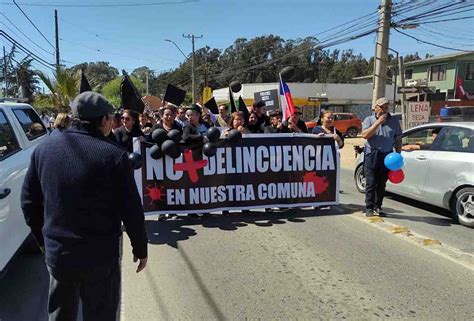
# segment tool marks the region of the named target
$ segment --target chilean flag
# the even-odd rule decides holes
[[[280,75],[280,93],[279,91],[283,115],[283,121],[287,120],[287,119],[295,113],[295,109],[292,98],[291,93],[287,84],[282,80],[281,76]]]
[[[466,93],[463,87],[462,80],[459,76],[457,76],[456,83],[457,88],[456,92],[456,96],[460,99],[464,99],[466,97]]]

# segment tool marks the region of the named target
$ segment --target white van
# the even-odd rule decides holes
[[[18,251],[27,238],[30,232],[30,228],[26,225],[20,204],[21,189],[26,172],[29,165],[32,152],[37,145],[48,136],[48,132],[40,118],[33,108],[29,104],[7,103],[0,103],[0,276],[4,270],[7,264]]]

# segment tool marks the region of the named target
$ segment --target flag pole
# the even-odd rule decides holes
[[[281,96],[281,91],[283,91],[283,96],[285,100],[286,103],[284,104],[285,108],[284,111],[282,107],[282,114],[283,121],[286,121],[286,109],[288,108],[288,104],[287,97],[284,93],[283,82],[282,77],[280,72],[279,74],[279,78],[280,82],[279,89],[279,96]]]

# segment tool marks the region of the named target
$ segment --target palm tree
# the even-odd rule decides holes
[[[51,78],[47,75],[41,71],[36,72],[39,77],[43,82],[49,90],[51,92],[50,97],[52,105],[62,111],[66,111],[69,107],[70,103],[78,93],[79,79],[77,72],[61,67],[59,67],[56,72],[53,73],[54,78]]]
[[[32,63],[33,59],[28,56],[19,62],[16,68],[16,74],[19,85],[21,89],[21,97],[27,97],[31,99],[34,93],[38,90],[38,86],[37,86],[39,82],[36,74],[32,69]]]

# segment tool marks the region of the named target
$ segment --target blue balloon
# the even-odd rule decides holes
[[[384,162],[385,166],[390,170],[397,170],[401,169],[404,165],[403,156],[402,158],[401,154],[394,152],[392,152],[385,157]]]

